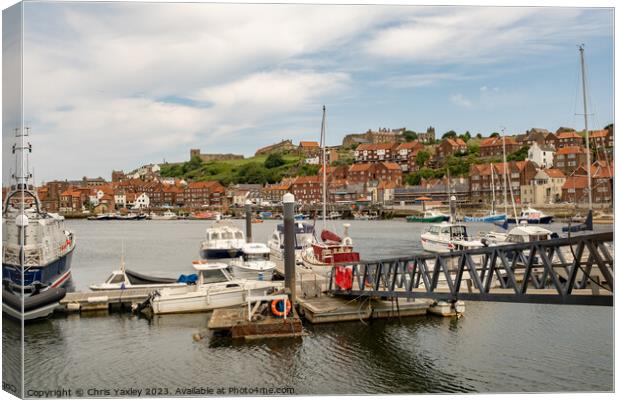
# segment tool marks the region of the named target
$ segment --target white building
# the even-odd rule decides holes
[[[141,193],[135,200],[133,208],[135,209],[139,209],[148,208],[150,204],[150,200],[147,194],[145,193]]]
[[[540,168],[553,168],[554,153],[555,153],[553,148],[549,146],[539,146],[537,142],[534,142],[531,146],[528,151],[528,160],[535,162]]]

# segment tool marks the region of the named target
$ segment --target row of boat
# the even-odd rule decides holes
[[[111,220],[173,220],[182,219],[205,220],[214,220],[220,218],[222,214],[215,212],[204,212],[192,214],[188,216],[182,216],[168,210],[160,214],[152,212],[148,214],[144,213],[133,213],[131,212],[126,214],[114,213],[106,213],[88,217],[88,220],[104,221]]]
[[[523,223],[532,224],[548,224],[553,222],[553,216],[547,215],[541,211],[528,207],[527,207],[515,218],[508,218],[505,213],[499,214],[492,212],[486,215],[480,216],[463,216],[463,222],[501,222],[505,221],[510,224],[519,224]],[[409,216],[405,219],[409,222],[437,223],[451,220],[450,219],[450,215],[433,210],[427,210],[421,215]]]

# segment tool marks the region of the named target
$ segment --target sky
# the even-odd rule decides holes
[[[612,9],[558,8],[291,5],[112,3],[34,3],[24,5],[23,88],[24,121],[32,128],[33,162],[37,183],[58,178],[109,177],[112,169],[129,170],[148,163],[186,161],[191,148],[200,148],[203,153],[233,153],[251,156],[257,148],[286,139],[319,141],[322,104],[327,106],[327,144],[340,144],[344,135],[385,127],[423,131],[433,125],[439,135],[449,130],[487,134],[504,129],[507,134],[522,133],[533,126],[555,130],[562,125],[583,129],[579,61],[578,44],[585,43],[592,128],[601,128],[613,121],[613,13]],[[12,121],[5,118],[4,132]]]

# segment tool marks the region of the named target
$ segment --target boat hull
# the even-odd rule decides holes
[[[243,255],[242,249],[238,248],[239,249],[218,249],[210,248],[204,249],[204,248],[200,250],[200,255],[202,259],[212,260],[237,258]]]
[[[464,222],[494,222],[503,221],[507,218],[506,214],[498,214],[496,215],[489,215],[481,217],[471,217],[465,216],[464,218]]]
[[[255,269],[233,264],[230,268],[231,268],[232,274],[234,278],[241,279],[263,281],[271,281],[273,277],[275,266],[271,268],[261,269]]]
[[[164,290],[162,293],[151,300],[151,307],[154,314],[193,313],[210,311],[215,309],[231,307],[245,304],[247,295],[262,295],[268,288],[276,286],[281,286],[281,284],[273,283],[256,284],[248,286],[232,282],[213,288],[194,287],[184,289],[173,289],[169,291]]]
[[[20,266],[3,263],[2,276],[3,280],[9,280],[14,284],[27,286],[31,285],[36,281],[40,282],[43,286],[55,287],[59,287],[63,285],[69,280],[72,257],[75,246],[68,252],[59,258],[44,266],[29,267],[24,274],[24,281],[22,284],[21,270]]]
[[[529,224],[548,224],[552,222],[554,217],[550,216],[543,216],[545,217],[537,218],[533,219],[521,218],[518,219],[519,223],[521,223],[525,221]],[[512,224],[516,223],[514,218],[509,218],[508,217],[507,222]]]
[[[437,223],[449,220],[449,216],[443,216],[423,217],[413,216],[409,216],[406,218],[407,222],[414,222],[433,223]]]

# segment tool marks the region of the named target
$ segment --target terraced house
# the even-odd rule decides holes
[[[374,144],[360,144],[354,152],[355,162],[370,162],[393,161],[395,158],[397,145],[394,143],[378,143]]]
[[[503,154],[504,140],[500,137],[491,137],[486,139],[480,144],[479,151],[479,157],[501,157]],[[505,149],[507,155],[514,152],[519,150],[521,146],[515,139],[509,136],[505,136]]]

